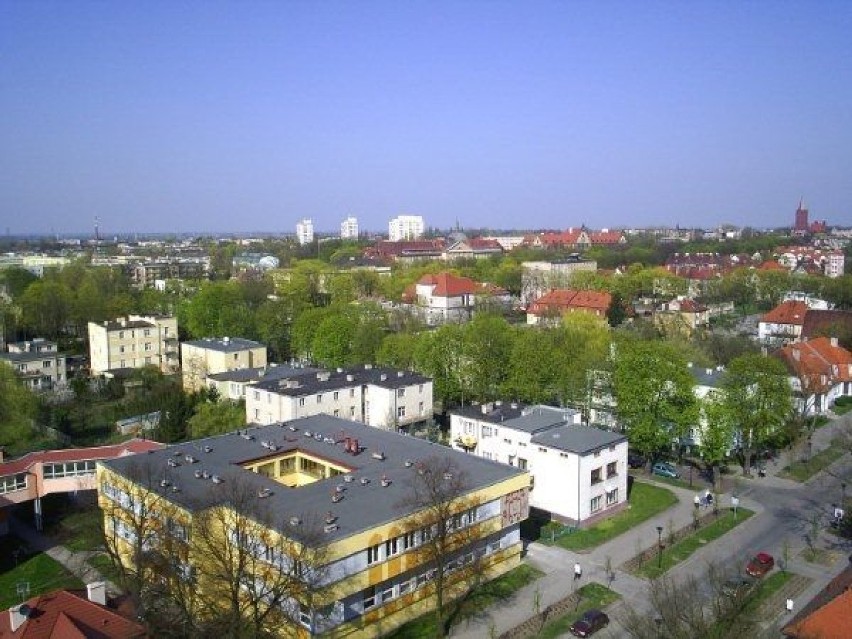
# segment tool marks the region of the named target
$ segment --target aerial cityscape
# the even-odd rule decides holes
[[[0,6],[2,185],[0,189],[0,638],[289,638],[362,639],[590,637],[617,639],[847,639],[852,618],[852,366],[852,85],[843,74],[852,50],[852,6],[842,3],[388,3],[7,3]]]

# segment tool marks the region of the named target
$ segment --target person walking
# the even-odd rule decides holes
[[[698,493],[696,493],[694,497],[694,505],[696,512],[699,508],[701,503],[701,499]]]
[[[581,579],[582,575],[582,568],[579,562],[575,562],[574,567],[574,580],[576,581]]]

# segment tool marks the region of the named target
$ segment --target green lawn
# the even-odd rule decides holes
[[[753,515],[753,511],[743,508],[738,508],[736,519],[731,510],[722,510],[715,521],[668,547],[664,547],[662,554],[649,559],[636,570],[636,574],[653,579],[660,576],[677,564],[685,560],[700,548],[723,535]]]
[[[115,583],[120,583],[122,577],[116,568],[111,559],[106,553],[101,553],[90,557],[86,562],[98,570],[102,577]]]
[[[44,553],[39,553],[21,562],[15,567],[0,575],[0,609],[5,610],[23,600],[17,595],[17,585],[21,583],[29,583],[29,597],[58,589],[70,588],[74,589],[83,588],[84,584],[70,573],[60,564]]]
[[[744,613],[752,613],[757,611],[760,606],[782,588],[793,575],[791,572],[776,570],[759,582],[758,586],[752,592],[744,609]]]
[[[830,447],[815,454],[808,461],[800,461],[794,462],[782,469],[778,476],[801,482],[806,481],[829,466],[836,461],[846,453],[846,448],[834,442]]]
[[[620,535],[639,524],[673,506],[677,501],[677,497],[667,489],[638,481],[634,481],[630,492],[628,509],[589,528],[576,530],[565,535],[562,526],[551,524],[542,529],[540,542],[547,544],[555,544],[570,550],[581,550],[595,547]]]
[[[581,596],[577,609],[559,618],[547,623],[537,635],[537,639],[554,639],[567,633],[572,623],[581,617],[588,609],[602,609],[621,598],[619,594],[600,584],[594,582],[585,585],[578,590]]]
[[[455,624],[460,621],[491,606],[507,600],[518,590],[542,576],[542,572],[526,564],[520,566],[493,580],[480,586],[468,597],[461,604],[455,617]],[[407,623],[388,635],[385,639],[432,639],[435,635],[435,614],[429,613]],[[448,615],[452,606],[447,605]]]
[[[742,609],[734,616],[716,624],[708,639],[726,639],[739,634],[750,634],[758,629],[754,627],[756,622],[761,620],[758,614],[760,607],[782,588],[793,575],[789,572],[775,571],[757,583],[755,587],[747,596]]]
[[[852,410],[852,397],[841,397],[836,400],[834,405],[832,408],[833,412],[838,415],[843,415]]]
[[[71,551],[99,550],[103,545],[103,534],[100,510],[94,506],[89,509],[68,512],[59,520],[49,528],[48,533],[56,542],[65,546]]]
[[[648,475],[643,473],[635,475],[637,478],[667,484],[678,487],[688,489],[694,489],[694,486],[690,486],[688,479],[680,478],[672,478],[659,475]],[[698,471],[693,471],[697,480],[699,474]]]

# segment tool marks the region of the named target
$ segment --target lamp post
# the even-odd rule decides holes
[[[662,555],[662,543],[661,538],[663,527],[661,526],[657,526],[656,529],[658,533],[658,569],[661,569]]]
[[[663,620],[661,617],[655,617],[654,621],[656,625],[657,630],[656,634],[657,638],[661,637],[661,631]]]
[[[808,456],[808,461],[810,461],[812,454],[812,436],[809,434],[807,438]]]
[[[840,508],[845,510],[845,498],[846,482],[844,481],[845,482],[841,482],[841,497]]]

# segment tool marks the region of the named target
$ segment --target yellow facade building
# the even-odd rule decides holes
[[[272,606],[283,636],[323,637],[363,639],[378,637],[435,608],[438,590],[448,601],[479,579],[490,579],[520,564],[520,522],[528,516],[529,475],[525,471],[472,456],[422,440],[324,414],[280,424],[266,425],[173,446],[149,454],[112,460],[98,465],[99,501],[104,512],[107,538],[117,539],[124,562],[160,553],[192,592],[200,611],[212,602],[236,600],[231,582],[239,585],[239,595],[249,623],[261,605]],[[234,581],[222,576],[235,567],[239,573]],[[169,570],[154,569],[161,579]]]

